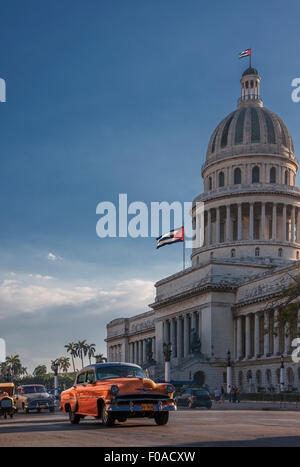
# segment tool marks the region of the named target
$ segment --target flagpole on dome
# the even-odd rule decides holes
[[[182,241],[183,245],[183,272],[185,269],[185,238],[184,227],[183,229],[183,243]]]

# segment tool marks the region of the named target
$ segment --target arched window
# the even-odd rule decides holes
[[[224,172],[220,172],[219,175],[219,187],[223,187],[225,183],[225,179]]]
[[[236,168],[234,171],[234,184],[241,184],[241,170],[240,168]]]
[[[284,249],[280,248],[278,250],[278,256],[281,257],[283,256],[283,250]]]
[[[252,183],[259,183],[260,173],[259,167],[257,166],[255,166],[252,170]]]
[[[255,256],[258,257],[260,256],[260,249],[261,248],[257,247],[255,249]]]
[[[274,167],[273,166],[270,170],[270,183],[276,183],[276,168]]]
[[[212,179],[213,178],[209,177],[208,185],[208,189],[211,190],[212,190]]]
[[[250,384],[251,386],[252,382],[252,373],[250,369],[247,373],[247,380],[248,384]]]
[[[232,258],[236,256],[236,251],[237,250],[233,249],[231,251],[231,256]]]

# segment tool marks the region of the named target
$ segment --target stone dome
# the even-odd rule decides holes
[[[207,152],[206,161],[206,165],[224,158],[236,155],[251,155],[258,154],[279,155],[295,160],[293,142],[290,134],[284,122],[273,112],[265,108],[258,106],[249,104],[248,106],[244,105],[228,115],[217,127],[214,131],[210,140]]]

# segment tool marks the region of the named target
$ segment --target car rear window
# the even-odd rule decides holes
[[[208,396],[208,392],[205,390],[193,390],[193,395],[198,396]]]

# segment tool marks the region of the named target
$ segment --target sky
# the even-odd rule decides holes
[[[296,153],[300,148],[300,105],[291,101],[292,80],[300,76],[300,48],[299,33],[300,5],[298,1],[254,0],[250,3],[237,1],[160,0],[0,0],[0,78],[5,79],[7,87],[7,103],[0,103],[0,335],[7,341],[7,354],[19,354],[23,363],[30,371],[36,366],[66,354],[63,345],[82,338],[96,344],[97,352],[106,354],[106,323],[118,317],[127,317],[146,311],[155,296],[154,282],[181,269],[181,244],[156,250],[154,238],[99,238],[96,234],[96,206],[104,200],[117,204],[119,193],[127,193],[129,202],[142,201],[148,204],[152,201],[190,201],[202,191],[201,169],[210,137],[217,124],[235,108],[240,92],[239,78],[248,65],[248,58],[238,60],[239,51],[252,47],[253,63],[262,77],[261,91],[265,105],[284,119],[293,137]]]

